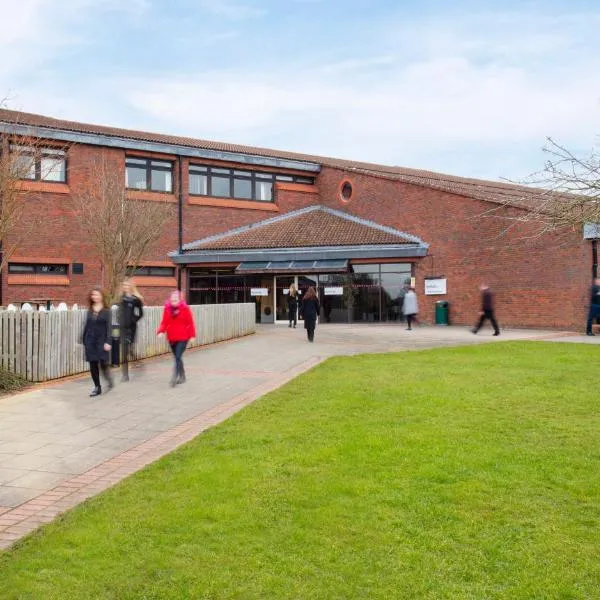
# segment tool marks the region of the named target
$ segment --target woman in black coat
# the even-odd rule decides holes
[[[302,301],[302,312],[304,320],[304,326],[307,332],[308,341],[313,343],[317,317],[320,315],[320,305],[314,287],[310,286]]]
[[[291,328],[293,322],[293,327],[296,328],[297,322],[298,300],[298,293],[295,285],[291,284],[289,289],[288,300],[288,305],[289,327]]]
[[[95,387],[89,396],[93,397],[99,395],[103,392],[100,384],[100,367],[110,389],[114,386],[108,367],[111,336],[111,313],[107,306],[104,294],[101,289],[95,288],[89,293],[89,307],[82,336],[82,340],[85,350],[85,359],[90,363],[90,372]]]
[[[121,359],[122,371],[122,381],[129,381],[128,364],[135,340],[138,321],[143,317],[143,299],[133,282],[127,278],[122,285],[122,294],[119,306],[119,316],[120,336],[122,347]]]

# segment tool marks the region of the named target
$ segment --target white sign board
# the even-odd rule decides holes
[[[425,279],[425,295],[445,295],[447,292],[447,279]]]
[[[584,239],[600,239],[600,224],[594,223],[584,223]]]
[[[268,288],[251,288],[251,292],[250,295],[253,296],[268,296],[269,292]]]
[[[343,288],[342,286],[336,287],[338,286],[333,286],[331,287],[325,287],[324,290],[324,295],[329,296],[342,296],[343,294]]]

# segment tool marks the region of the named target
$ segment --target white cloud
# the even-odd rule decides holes
[[[92,74],[80,84],[38,77],[18,92],[24,109],[75,119],[244,143],[490,177],[515,178],[539,167],[534,155],[548,134],[572,146],[590,146],[600,129],[600,83],[594,75],[600,71],[600,43],[596,41],[600,13],[573,15],[563,18],[518,13],[478,15],[436,21],[379,23],[373,34],[379,43],[359,46],[336,61],[322,59],[320,66],[312,54],[289,64],[254,67],[251,56],[236,69],[206,70],[201,61],[150,77],[120,76],[99,80]],[[12,62],[33,70],[66,46],[85,42],[70,35],[68,11],[62,7],[57,21],[45,21],[50,4],[42,0],[21,0],[22,10],[16,17],[21,32],[12,31],[0,45],[25,52],[8,53]],[[262,9],[240,10],[240,3],[217,1],[203,3],[216,15],[233,21],[263,15]],[[203,39],[205,45],[243,37],[238,31],[214,31]],[[117,0],[103,0],[96,10],[117,10]],[[90,6],[95,0],[65,0],[64,5]],[[145,0],[140,0],[134,14],[149,10]],[[0,65],[0,97],[6,80]],[[0,10],[14,3],[0,0]],[[48,35],[39,36],[42,26]]]
[[[14,87],[10,82],[21,76],[30,76],[42,65],[48,65],[67,48],[88,43],[88,37],[83,25],[93,22],[94,17],[109,12],[124,14],[131,19],[138,18],[151,8],[148,0],[129,0],[125,2],[118,0],[0,0],[0,55],[4,58],[0,63],[0,90]]]

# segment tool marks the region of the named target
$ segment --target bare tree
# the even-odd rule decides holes
[[[19,124],[16,120],[8,122],[0,118],[0,273],[22,240],[36,225],[36,216],[28,213],[25,219],[26,200],[37,193],[27,188],[26,182],[37,179],[44,180],[53,180],[58,168],[64,168],[64,156],[68,150],[67,146],[48,145],[42,138],[19,133]],[[0,99],[0,110],[7,103]]]
[[[572,231],[581,231],[586,223],[600,223],[600,154],[594,149],[586,156],[578,156],[551,138],[547,138],[547,142],[543,150],[547,157],[544,168],[519,182],[507,181],[515,186],[513,193],[497,206],[489,210],[486,215],[499,216],[509,221],[508,230],[520,224],[529,224],[528,230],[531,236],[538,236],[547,233],[566,233]],[[502,210],[508,207],[514,210]]]
[[[143,257],[151,250],[160,237],[162,225],[172,217],[173,206],[169,203],[128,199],[124,174],[118,163],[106,158],[99,158],[91,163],[82,179],[86,182],[72,196],[74,207],[83,230],[96,249],[103,267],[104,285],[112,302],[117,299],[120,284],[131,267],[138,266]]]

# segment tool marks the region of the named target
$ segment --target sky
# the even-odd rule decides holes
[[[543,167],[545,139],[550,136],[576,152],[588,153],[598,141],[600,119],[600,3],[596,0],[492,1],[478,0],[225,0],[0,0],[0,98],[7,98],[10,108],[73,120],[437,171],[465,176],[518,181]]]

